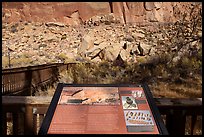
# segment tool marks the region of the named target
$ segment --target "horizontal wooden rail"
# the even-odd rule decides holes
[[[191,116],[191,133],[192,135],[194,131],[197,118],[197,116],[201,116],[202,114],[202,98],[161,98],[155,98],[155,101],[159,110],[161,114],[166,115],[166,126],[168,130],[169,134],[174,135],[184,135],[185,133],[185,125],[187,120],[186,119],[187,116]]]
[[[37,134],[40,126],[46,113],[52,98],[53,97],[43,96],[2,96],[2,106],[3,114],[2,112],[3,120],[2,124],[3,126],[3,134],[7,134],[7,128],[8,128],[6,123],[9,122],[10,117],[12,117],[13,125],[13,134],[19,134],[17,129],[23,128],[24,132],[20,134]],[[185,134],[186,116],[192,116],[191,123],[191,134],[196,134],[192,131],[194,131],[195,125],[197,119],[197,115],[202,117],[202,99],[200,98],[189,99],[187,98],[155,98],[155,101],[158,108],[161,114],[166,116],[164,120],[166,122],[164,122],[166,126],[169,133],[174,135]],[[23,119],[22,116],[22,112],[23,114]],[[23,125],[21,124],[19,123],[23,123]]]
[[[65,64],[61,63],[54,63],[52,64],[45,64],[33,66],[22,67],[16,68],[3,69],[2,72],[3,73],[9,73],[14,72],[14,73],[18,72],[22,72],[27,70],[29,68],[32,70],[39,70],[44,68],[48,68],[54,66],[60,66]]]
[[[20,68],[6,69],[2,70],[2,95],[25,95],[29,96],[34,94],[35,89],[39,88],[37,87],[42,87],[46,85],[53,85],[53,83],[58,81],[59,73],[64,70],[68,69],[68,65],[70,64],[65,64],[59,63],[57,64],[47,64],[35,66],[22,67]]]
[[[22,134],[28,135],[37,134],[37,125],[40,126],[39,123],[41,123],[43,119],[49,105],[51,101],[51,97],[45,96],[38,96],[40,97],[34,96],[2,96],[2,104],[3,116],[3,134],[7,134],[7,128],[4,126],[8,125],[5,123],[9,122],[9,119],[12,119],[13,127],[12,133],[13,132],[14,135],[20,134],[15,130],[16,129],[22,128],[20,129],[24,131]],[[21,113],[23,113],[24,114],[22,119],[18,119],[18,115]],[[15,121],[18,121],[20,120],[22,121],[15,124],[14,125]],[[23,123],[23,125],[17,124],[19,123]],[[40,111],[41,109],[41,113],[39,113]]]

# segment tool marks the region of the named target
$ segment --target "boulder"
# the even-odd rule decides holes
[[[129,42],[133,42],[134,40],[133,36],[129,35],[128,35],[124,37],[124,40]]]
[[[102,61],[100,57],[98,56],[91,60],[92,62],[96,62],[97,63]]]
[[[83,37],[82,40],[81,46],[78,48],[78,52],[79,54],[83,53],[87,50],[94,47],[94,41],[93,37],[89,36],[91,35],[87,35]]]
[[[104,41],[102,39],[98,38],[98,39],[94,41],[94,45],[99,45]]]
[[[98,56],[98,54],[104,49],[100,49],[100,48],[95,46],[95,47],[92,48],[86,52],[85,53],[86,56],[91,58],[92,59],[93,59]]]
[[[112,61],[116,60],[116,59],[118,56],[122,48],[120,43],[117,43],[112,46],[109,46],[105,48],[104,49],[104,59],[108,61]]]
[[[148,55],[151,56],[155,55],[157,51],[155,47],[151,47],[150,51]]]
[[[144,38],[145,36],[143,33],[133,32],[132,35],[135,39],[140,38]]]
[[[143,51],[143,55],[148,55],[152,46],[142,42],[140,43],[140,47],[141,47]]]
[[[120,57],[123,58],[121,59],[125,61],[126,60],[129,58],[130,54],[127,50],[122,49],[120,53]]]
[[[59,41],[55,35],[45,35],[43,40],[41,41],[46,42],[46,41],[49,42],[55,42]]]

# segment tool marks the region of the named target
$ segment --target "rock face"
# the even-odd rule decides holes
[[[101,13],[106,14],[110,13],[110,10],[109,3],[97,2],[98,3],[78,2],[58,2],[60,3],[54,2],[11,2],[6,2],[2,4],[3,8],[3,11],[5,15],[5,20],[9,22],[16,22],[21,20],[24,21],[46,22],[61,22],[72,25],[80,23],[80,20],[84,21],[97,14]]]
[[[119,20],[120,23],[140,23],[163,22],[174,22],[179,18],[178,13],[183,11],[187,11],[189,6],[194,2],[2,2],[2,21],[5,22],[31,21],[34,22],[59,22],[70,25],[79,25],[90,19],[92,17],[98,15],[105,15],[113,13],[115,17]],[[95,18],[94,20],[99,20]]]
[[[187,8],[182,6],[182,4],[169,2],[158,3],[154,2],[150,3],[137,2],[133,3],[120,2],[108,3],[88,3],[84,2],[79,4],[75,3],[48,3],[40,2],[31,4],[29,3],[3,3],[3,12],[2,17],[3,21],[2,26],[2,49],[3,67],[8,67],[8,53],[11,57],[11,63],[15,66],[35,65],[47,63],[67,62],[98,62],[103,61],[120,62],[124,61],[137,63],[144,62],[144,58],[150,58],[154,55],[162,54],[166,52],[176,52],[180,47],[180,45],[187,45],[183,49],[188,52],[188,47],[196,50],[196,52],[192,51],[192,55],[196,53],[202,46],[202,41],[200,40],[202,37],[202,33],[201,12],[202,8],[200,4],[195,5],[191,18],[196,17],[197,22],[193,23],[185,20],[182,23],[182,31],[179,22],[171,24],[160,24],[157,22],[173,21],[173,19],[180,18],[178,9]],[[156,24],[130,24],[137,19],[141,23],[152,21]],[[83,11],[84,8],[77,10],[81,6],[86,6],[85,9],[88,11]],[[170,16],[166,15],[168,12],[176,16]],[[128,23],[124,25],[118,22]],[[89,12],[91,13],[86,14],[82,12]],[[47,10],[39,9],[43,7]],[[169,4],[174,7],[168,7]],[[100,9],[96,7],[100,5]]]

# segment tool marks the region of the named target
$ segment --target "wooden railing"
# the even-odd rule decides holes
[[[187,122],[189,124],[190,122],[190,133],[188,133],[192,135],[195,134],[195,127],[197,120],[198,116],[202,117],[202,98],[159,98],[155,98],[155,102],[156,102],[158,109],[159,107],[160,114],[164,116],[165,118],[165,124],[168,131],[170,135],[184,135],[186,130],[186,126]],[[201,120],[200,123],[202,120],[201,118]]]
[[[41,124],[51,101],[52,97],[48,97],[40,96],[41,97],[33,96],[3,96],[2,99],[2,128],[3,128],[2,132],[4,135],[9,134],[17,135],[20,134],[26,135],[33,134],[37,134],[39,130]],[[196,117],[202,117],[202,99],[200,98],[191,99],[183,98],[176,99],[174,98],[155,98],[156,104],[163,118],[165,124],[169,133],[173,135],[184,135],[185,133],[186,124],[190,122],[191,124],[191,134],[195,134],[195,126],[196,122],[199,122]],[[191,122],[186,120],[188,116],[191,116]],[[10,126],[7,125],[10,123]],[[7,132],[10,131],[10,133]]]
[[[2,95],[28,95],[28,96],[32,95],[37,88],[39,87],[43,88],[42,87],[47,85],[51,85],[58,80],[59,74],[62,70],[67,69],[69,64],[55,63],[57,64],[49,64],[34,66],[25,67],[9,69],[3,69],[2,72]]]
[[[2,117],[3,134],[5,135],[9,133],[15,135],[23,134],[28,135],[37,134],[38,131],[41,123],[46,113],[48,107],[51,101],[51,97],[39,96],[2,96],[2,113],[3,119]],[[11,124],[8,127],[7,124]]]

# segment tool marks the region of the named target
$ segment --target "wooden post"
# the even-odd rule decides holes
[[[34,134],[33,127],[33,111],[32,106],[28,105],[26,105],[25,108],[25,116],[24,127],[25,125],[24,129],[25,135],[33,135]]]
[[[13,135],[18,135],[19,133],[18,134],[19,129],[18,124],[19,126],[18,112],[16,113],[12,113],[13,123]]]
[[[166,120],[166,126],[170,135],[185,135],[185,130],[186,116],[183,110],[175,110],[173,111],[169,114],[167,115]]]
[[[5,111],[3,111],[2,114],[2,135],[7,135],[7,116]]]
[[[69,68],[69,65],[67,63],[66,65],[66,70],[70,69]]]
[[[33,117],[33,124],[34,134],[37,135],[37,129],[38,125],[37,118],[37,114],[34,114]]]
[[[19,126],[18,124],[19,131],[19,135],[24,135],[24,130],[25,132],[24,127],[24,114],[25,113],[21,112],[19,113],[18,114]]]
[[[194,133],[195,126],[197,118],[197,117],[194,113],[191,118],[191,135],[195,134]]]
[[[26,77],[25,75],[26,79],[26,86],[28,89],[26,94],[25,92],[25,95],[30,96],[32,96],[32,71],[30,66],[28,67],[27,68]]]
[[[9,65],[8,63],[9,68],[11,68],[11,64],[10,61],[11,63],[10,54],[10,48],[8,48],[8,53]]]
[[[73,81],[74,79],[73,84],[77,84],[78,82],[76,70],[76,65],[73,65],[71,66],[73,71],[72,70],[73,76]]]
[[[43,120],[45,116],[45,114],[39,114],[39,127],[41,127]],[[39,129],[38,130],[39,132]]]

